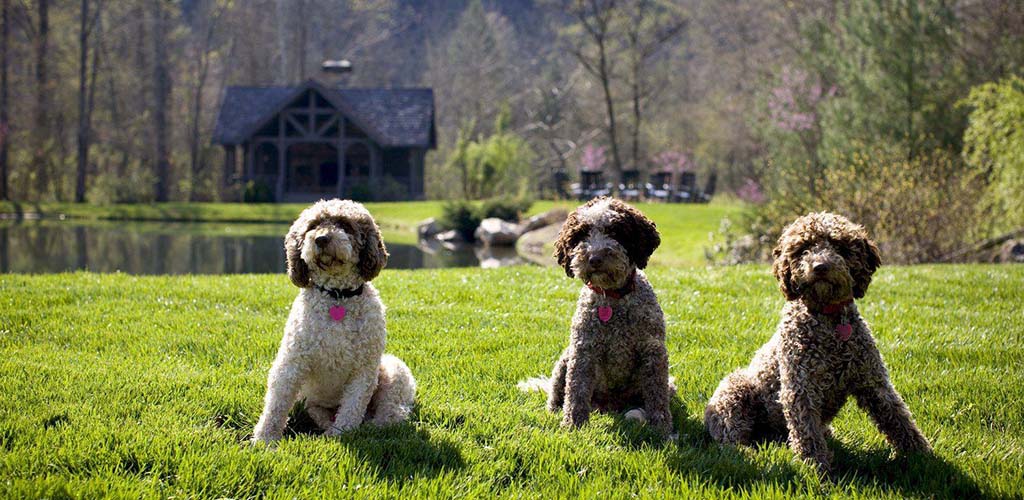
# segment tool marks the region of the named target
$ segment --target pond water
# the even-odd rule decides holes
[[[0,221],[0,273],[55,273],[78,270],[98,272],[122,272],[142,275],[189,274],[285,273],[283,237],[289,226],[282,224],[218,224],[198,223],[88,222],[49,220]],[[456,267],[492,267],[524,263],[512,249],[498,249],[497,253],[488,249],[469,247],[452,250],[436,245],[431,246],[391,242],[385,232],[385,243],[390,254],[387,269],[410,269]]]

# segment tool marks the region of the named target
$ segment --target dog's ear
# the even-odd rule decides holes
[[[655,223],[645,216],[642,212],[619,200],[612,200],[609,206],[619,214],[618,220],[605,230],[626,249],[628,255],[638,269],[644,269],[647,265],[650,257],[660,244],[660,236]]]
[[[567,276],[571,278],[575,277],[571,267],[573,249],[585,235],[590,228],[582,222],[577,209],[569,214],[562,226],[558,236],[554,244],[554,256],[558,264],[562,266]]]
[[[309,287],[311,283],[310,271],[307,265],[301,258],[302,247],[306,233],[310,227],[311,220],[303,214],[294,222],[284,239],[284,243],[286,258],[287,273],[292,282],[297,286],[301,288]]]
[[[358,221],[353,221],[360,236],[360,241],[358,269],[361,278],[366,281],[370,281],[375,278],[386,265],[389,256],[384,245],[380,231],[375,221],[369,216],[360,217]]]
[[[792,282],[792,268],[790,260],[790,252],[786,250],[786,246],[781,240],[778,245],[773,249],[773,261],[772,270],[774,275],[778,281],[780,290],[787,300],[794,300],[799,298],[799,292]]]
[[[862,298],[865,294],[871,282],[873,274],[881,264],[881,258],[877,245],[863,234],[851,242],[850,245],[853,251],[848,263],[853,281],[853,294],[855,298]],[[863,233],[863,229],[859,232]]]

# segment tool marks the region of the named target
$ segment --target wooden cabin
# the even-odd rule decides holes
[[[335,197],[363,200],[415,200],[424,198],[424,161],[426,152],[436,148],[433,91],[425,88],[395,89],[331,88],[312,80],[298,86],[286,87],[229,87],[223,100],[212,140],[225,149],[225,179],[247,189],[267,193],[268,201],[287,202],[306,202]]]

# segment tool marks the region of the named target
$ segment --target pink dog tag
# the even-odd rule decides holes
[[[842,341],[847,341],[850,337],[852,333],[852,325],[847,323],[843,323],[836,326],[835,330],[839,339]]]
[[[598,317],[601,322],[606,323],[611,319],[612,315],[612,308],[608,306],[599,306],[598,311]]]
[[[344,318],[346,314],[346,310],[344,306],[337,305],[333,306],[329,309],[329,314],[334,321],[340,321]]]

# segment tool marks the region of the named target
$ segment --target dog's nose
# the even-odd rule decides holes
[[[603,262],[604,258],[600,255],[592,255],[588,258],[588,262],[591,267],[595,267],[600,266]]]
[[[812,271],[817,274],[822,274],[827,273],[830,269],[830,265],[826,263],[818,263],[813,265]]]
[[[326,246],[329,242],[331,237],[324,235],[315,238],[315,243],[318,247],[322,247]]]

